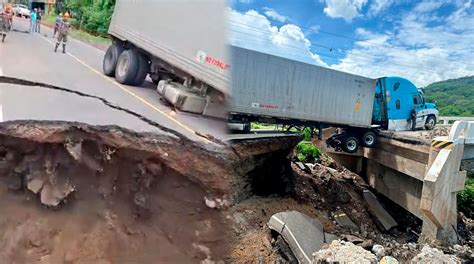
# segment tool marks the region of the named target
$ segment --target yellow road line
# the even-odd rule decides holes
[[[122,85],[114,80],[106,76],[102,73],[98,71],[86,63],[69,52],[67,52],[67,54],[90,70],[103,78],[116,86],[122,90],[126,92],[140,101],[144,104],[163,115],[172,121],[179,126],[183,128],[187,131],[195,135],[196,135],[196,131],[187,126],[182,123],[158,108],[143,98],[126,88]],[[209,140],[203,137],[198,137],[199,139],[204,141],[207,143],[212,143]],[[52,41],[42,36],[41,36],[43,39],[53,44],[54,44]]]

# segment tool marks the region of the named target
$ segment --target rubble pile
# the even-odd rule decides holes
[[[287,160],[290,171],[285,180],[290,183],[293,190],[266,196],[256,196],[240,202],[232,207],[232,213],[227,217],[234,224],[234,252],[229,262],[250,263],[291,263],[305,260],[299,249],[292,246],[292,238],[285,237],[284,228],[279,232],[279,225],[272,218],[282,212],[289,213],[296,211],[306,215],[323,226],[324,233],[334,234],[335,241],[327,240],[311,257],[313,263],[382,263],[386,264],[409,263],[416,260],[420,263],[438,263],[429,260],[429,254],[421,254],[427,245],[417,243],[420,231],[420,220],[383,199],[379,199],[371,193],[369,187],[360,176],[342,167],[329,157],[323,155],[316,163],[304,163]],[[449,248],[437,246],[445,257],[453,260],[457,259],[458,263],[470,263],[474,256],[468,243],[463,245],[455,245]],[[307,240],[304,234],[300,235],[292,229],[293,235],[303,249]],[[313,246],[320,245],[320,236],[314,238]],[[285,227],[292,228],[286,221],[282,220]],[[391,208],[387,212],[384,207]],[[299,226],[306,226],[300,222]],[[463,223],[469,220],[463,219]]]
[[[328,263],[344,263],[349,260],[354,263],[377,263],[377,256],[359,246],[354,245],[353,243],[339,240],[335,240],[330,244],[325,246],[319,251],[314,253],[312,262],[313,264]]]
[[[425,245],[419,254],[411,260],[411,263],[416,264],[438,263],[442,263],[451,264],[461,263],[461,262],[456,256],[445,254],[441,251],[439,249],[433,248],[427,245]]]

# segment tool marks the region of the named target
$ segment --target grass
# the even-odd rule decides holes
[[[54,25],[55,21],[57,16],[53,14],[49,14],[44,16],[43,15],[42,22],[49,25]]]

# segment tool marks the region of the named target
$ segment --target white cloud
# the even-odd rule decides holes
[[[374,16],[375,16],[379,14],[395,3],[395,0],[373,0],[371,4],[370,5],[369,11],[369,15]]]
[[[266,7],[262,8],[266,11],[263,13],[268,17],[272,19],[276,20],[280,22],[285,22],[289,20],[289,18],[280,14],[275,10],[271,8]]]
[[[324,9],[324,13],[330,17],[335,18],[342,18],[349,22],[354,18],[359,15],[363,7],[367,2],[367,0],[324,0],[326,6]]]
[[[272,26],[270,21],[263,15],[254,10],[250,10],[245,13],[241,13],[234,10],[230,10],[229,18],[230,22],[230,43],[237,46],[283,57],[323,66],[328,66],[317,54],[312,53],[310,49],[311,43],[306,37],[300,27],[292,24],[286,24],[280,27]]]
[[[375,33],[364,29],[357,29],[356,33],[366,41],[355,42],[355,46],[338,64],[330,66],[331,68],[371,77],[377,77],[391,75],[398,75],[409,79],[419,86],[425,86],[433,82],[470,75],[474,75],[474,47],[472,43],[474,36],[472,28],[474,24],[473,9],[470,4],[460,5],[456,11],[446,17],[432,17],[432,11],[439,7],[439,3],[427,2],[422,2],[405,15],[394,32]],[[429,27],[428,23],[434,20],[440,25]]]
[[[273,26],[265,16],[253,10],[247,12],[248,16],[231,9],[230,20],[241,24],[232,23],[231,43],[238,46],[301,61],[374,78],[386,76],[401,76],[413,81],[419,88],[433,82],[470,75],[474,75],[474,46],[472,41],[474,37],[474,5],[469,1],[456,3],[454,11],[446,16],[433,16],[433,9],[440,5],[429,2],[422,2],[400,17],[400,21],[394,25],[392,30],[377,32],[362,28],[357,28],[355,32],[362,41],[355,41],[353,49],[346,51],[337,50],[338,37],[334,37],[334,52],[344,57],[337,63],[329,66],[322,60],[318,54],[311,51],[312,43],[298,25],[289,24],[279,27]]]

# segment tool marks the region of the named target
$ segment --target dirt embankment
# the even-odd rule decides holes
[[[318,220],[322,224],[324,231],[335,235],[340,239],[350,242],[369,251],[375,246],[383,249],[383,255],[395,257],[401,263],[408,263],[416,256],[421,253],[425,245],[416,243],[421,231],[421,221],[397,205],[385,199],[379,200],[394,218],[398,221],[398,226],[386,231],[370,211],[363,198],[363,190],[370,189],[360,176],[349,171],[328,157],[324,157],[317,163],[303,170],[292,161],[290,153],[281,151],[278,157],[260,157],[256,173],[260,175],[267,175],[267,178],[254,178],[253,173],[247,174],[253,177],[248,190],[260,190],[263,185],[265,192],[255,192],[231,208],[226,216],[233,224],[231,236],[232,240],[230,257],[231,261],[238,263],[290,263],[294,261],[294,257],[285,242],[281,240],[281,236],[273,232],[267,227],[267,223],[273,214],[284,211],[298,211]],[[449,247],[438,247],[446,253],[455,255],[464,261],[470,258],[474,228],[470,220],[465,218],[460,218],[460,225],[459,230],[461,238],[460,244]],[[346,226],[337,220],[336,216],[340,217],[341,213],[336,212],[343,212],[356,227]],[[277,188],[283,185],[287,188]]]
[[[0,226],[0,257],[4,263],[106,263],[129,262],[152,263],[193,263],[212,260],[216,261],[224,259],[228,251],[226,220],[219,211],[208,208],[203,200],[211,194],[222,199],[227,186],[221,177],[226,176],[223,155],[191,143],[186,146],[180,141],[168,136],[141,135],[114,127],[100,128],[80,124],[33,122],[12,123],[0,125]],[[201,161],[203,157],[209,157],[207,165]],[[177,156],[185,158],[174,161]]]

